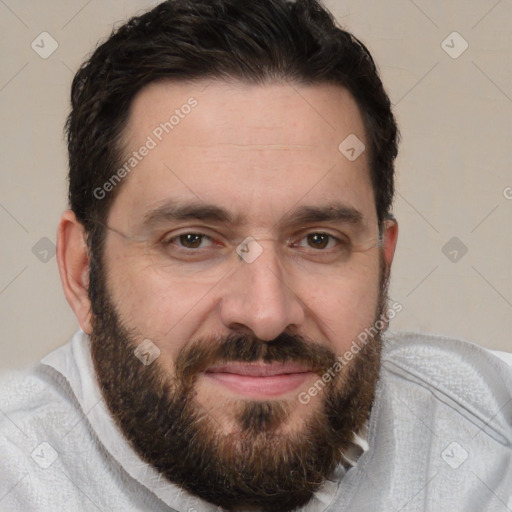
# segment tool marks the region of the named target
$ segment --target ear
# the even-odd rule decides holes
[[[73,212],[69,210],[62,215],[58,228],[57,259],[61,280],[65,296],[76,316],[82,330],[88,334],[92,333],[91,306],[88,296],[89,276],[89,256],[86,241],[86,235],[84,227],[76,218]]]
[[[398,235],[398,224],[395,218],[389,218],[384,221],[383,226],[382,241],[384,258],[386,266],[389,273],[394,256],[397,243]]]

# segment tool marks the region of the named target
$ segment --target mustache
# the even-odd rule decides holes
[[[184,347],[178,354],[175,364],[176,377],[183,383],[193,384],[198,375],[212,365],[231,362],[249,362],[262,361],[266,363],[274,363],[297,362],[307,365],[314,372],[321,376],[329,368],[335,364],[337,357],[333,350],[326,346],[302,336],[283,333],[272,340],[266,341],[249,334],[233,333],[223,337],[206,337],[198,339]]]

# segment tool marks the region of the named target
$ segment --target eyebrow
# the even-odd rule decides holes
[[[234,216],[227,210],[216,205],[199,202],[182,202],[171,200],[145,213],[143,220],[143,227],[150,227],[162,223],[174,221],[193,220],[207,221],[218,224],[235,225],[240,225],[246,222],[244,216]],[[363,224],[364,217],[360,211],[353,207],[339,203],[329,203],[322,206],[303,206],[289,210],[275,225],[294,226],[305,225],[320,222],[339,222],[357,226]]]
[[[194,220],[210,221],[215,223],[236,224],[237,220],[226,209],[211,204],[207,204],[200,202],[180,202],[171,200],[158,207],[151,210],[144,215],[143,222],[143,226],[148,227],[157,224],[171,221]]]
[[[290,225],[295,226],[320,222],[337,222],[344,223],[356,226],[363,224],[364,217],[360,211],[353,207],[339,203],[331,203],[321,206],[305,206],[294,209],[287,213],[279,222],[279,224]]]

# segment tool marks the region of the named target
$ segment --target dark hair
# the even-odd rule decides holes
[[[349,33],[337,27],[332,16],[316,0],[167,0],[143,15],[131,19],[112,33],[82,66],[73,80],[71,95],[72,109],[66,124],[69,156],[69,200],[71,208],[86,230],[90,248],[101,245],[106,219],[111,205],[121,186],[116,187],[99,201],[92,191],[103,186],[122,164],[122,136],[133,97],[148,83],[161,79],[190,80],[209,78],[235,79],[250,83],[263,83],[286,80],[298,84],[331,83],[345,87],[354,97],[362,114],[370,147],[371,175],[379,224],[389,215],[394,193],[394,164],[399,136],[389,99],[384,89],[373,60],[365,46]]]

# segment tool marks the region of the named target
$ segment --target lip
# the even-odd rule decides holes
[[[311,369],[303,364],[293,363],[275,363],[267,364],[259,362],[253,363],[241,363],[236,362],[208,368],[204,373],[205,377],[225,387],[236,394],[240,394],[254,398],[263,398],[276,397],[291,392],[303,384],[315,374]]]

